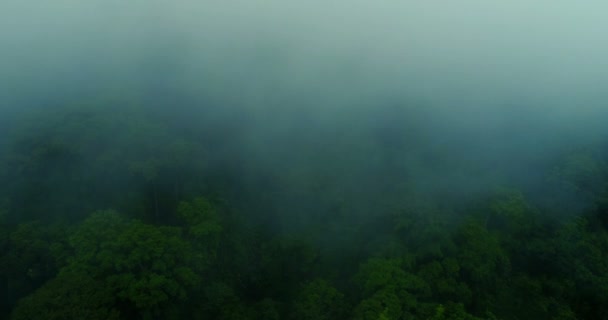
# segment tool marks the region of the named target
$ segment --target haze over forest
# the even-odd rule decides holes
[[[0,4],[0,182],[0,291],[0,318],[13,319],[474,319],[608,319],[608,79],[607,4],[597,1],[456,1],[387,0],[369,1],[170,1],[61,0],[45,2],[6,0]]]

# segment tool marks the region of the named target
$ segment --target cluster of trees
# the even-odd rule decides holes
[[[462,199],[413,187],[410,156],[424,153],[411,140],[394,138],[399,132],[376,136],[360,133],[335,137],[330,148],[310,147],[303,136],[298,143],[300,161],[287,155],[293,150],[272,153],[290,163],[237,158],[234,150],[257,143],[235,128],[230,142],[224,126],[210,130],[213,125],[188,126],[176,113],[172,119],[158,110],[141,108],[139,102],[105,101],[24,115],[1,142],[0,179],[7,182],[0,187],[0,315],[8,319],[318,319],[396,320],[401,319],[604,319],[608,317],[608,188],[608,153],[598,145],[567,152],[551,160],[538,183],[523,186],[499,187]],[[408,147],[408,158],[394,150]],[[310,163],[313,150],[322,161]],[[353,186],[353,176],[368,186]],[[339,155],[359,158],[346,162]],[[383,180],[370,179],[382,173]]]

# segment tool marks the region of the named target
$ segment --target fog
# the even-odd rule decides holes
[[[281,0],[56,0],[50,1],[0,0],[0,319],[308,319],[367,320],[390,319],[604,319],[608,313],[608,128],[608,40],[607,2],[591,1]]]
[[[145,69],[157,67],[161,62],[172,65],[162,77],[195,77],[201,83],[227,81],[261,95],[257,89],[265,88],[276,95],[307,91],[322,96],[350,96],[366,94],[414,94],[442,104],[485,104],[516,100],[521,104],[542,101],[561,101],[561,107],[550,104],[552,108],[565,108],[564,104],[592,104],[602,93],[602,84],[606,74],[602,59],[608,51],[601,38],[606,25],[603,13],[606,8],[598,3],[573,4],[566,2],[525,2],[493,3],[469,1],[454,3],[413,1],[347,2],[336,1],[328,2],[232,1],[228,3],[185,1],[174,2],[156,1],[123,3],[116,1],[95,1],[81,2],[64,0],[51,3],[32,3],[20,1],[4,1],[2,10],[3,68],[12,71],[3,73],[11,82],[50,79],[57,85],[63,78],[104,75],[118,81],[127,77],[141,78]],[[154,57],[163,61],[149,62]]]
[[[542,168],[562,154],[602,142],[605,137],[604,120],[608,114],[605,85],[608,81],[608,46],[602,37],[608,25],[604,15],[608,6],[598,1],[575,3],[565,1],[505,2],[471,1],[243,1],[67,1],[37,2],[10,0],[0,4],[0,31],[1,47],[0,72],[2,110],[6,129],[15,124],[9,116],[39,109],[53,110],[105,95],[115,96],[111,111],[130,98],[171,120],[175,128],[209,128],[207,140],[216,140],[209,161],[241,170],[242,178],[272,176],[279,180],[294,167],[304,176],[327,170],[334,190],[360,189],[354,193],[369,192],[367,203],[388,179],[397,186],[406,181],[415,188],[459,197],[505,184],[531,187],[544,173]]]

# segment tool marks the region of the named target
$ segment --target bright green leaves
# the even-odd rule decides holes
[[[396,285],[396,281],[400,281],[406,277],[406,273],[401,268],[401,261],[398,259],[386,259],[374,258],[376,259],[371,259],[361,266],[357,277],[357,281],[363,290],[364,294],[369,295],[381,289],[388,287],[392,287]]]
[[[34,263],[35,258],[48,257],[52,262],[54,257],[64,265],[57,277],[21,302],[15,317],[19,319],[28,319],[31,315],[28,310],[38,310],[57,309],[49,315],[51,319],[101,319],[118,317],[117,311],[134,312],[143,317],[163,317],[175,312],[175,307],[188,298],[188,294],[202,282],[202,275],[213,260],[221,228],[215,208],[206,199],[198,198],[193,201],[182,203],[179,209],[180,216],[185,222],[185,227],[157,226],[127,218],[114,211],[99,211],[92,214],[75,229],[67,242],[57,243],[45,242],[45,235],[39,235],[39,225],[25,225],[13,233],[10,240],[25,258],[16,260],[30,260]],[[41,272],[50,273],[26,262],[18,266],[33,276]],[[66,289],[60,286],[61,281],[67,283],[70,293],[63,293]],[[120,305],[118,311],[110,307]],[[45,263],[40,266],[50,266],[54,264]],[[41,229],[49,231],[54,229]]]
[[[100,212],[87,219],[71,240],[76,253],[71,266],[77,269],[84,269],[113,290],[120,299],[133,303],[138,310],[155,310],[172,299],[185,298],[187,290],[201,282],[193,268],[195,254],[190,243],[181,238],[181,229],[173,227],[158,227],[133,220],[126,220],[114,212]]]
[[[446,305],[438,305],[435,310],[435,314],[427,320],[481,320],[481,318],[476,317],[466,312],[462,304],[455,304],[451,303]]]
[[[200,272],[203,264],[200,259],[208,258],[195,251],[192,244],[182,236],[183,231],[179,227],[156,226],[128,219],[113,211],[101,211],[93,214],[78,227],[69,240],[72,254],[59,276],[23,303],[28,309],[32,303],[37,308],[49,308],[56,302],[44,300],[53,298],[53,291],[63,290],[55,283],[65,278],[82,277],[82,285],[95,285],[100,292],[107,292],[108,305],[118,305],[129,306],[142,315],[161,315],[165,307],[187,298],[187,293],[201,282]],[[85,299],[89,289],[78,286],[79,281],[71,282],[73,292],[83,292],[79,296],[65,295],[61,304],[68,306],[82,304],[106,315],[102,309],[104,303],[82,302],[77,299]],[[66,310],[65,318],[76,317],[71,310]],[[205,219],[193,217],[194,221],[203,224]]]
[[[355,310],[354,319],[357,320],[381,320],[388,319],[393,320],[402,319],[403,311],[402,303],[397,295],[392,290],[381,290],[374,294],[370,297],[361,301]]]
[[[420,277],[408,272],[404,269],[404,265],[407,266],[401,259],[388,259],[372,258],[362,265],[355,279],[359,285],[365,298],[357,307],[355,311],[355,319],[375,320],[384,317],[391,319],[400,319],[407,314],[411,315],[416,313],[418,308],[419,298],[424,298],[430,294],[430,288]]]

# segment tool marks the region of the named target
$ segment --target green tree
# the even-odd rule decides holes
[[[474,316],[466,312],[462,304],[455,304],[451,303],[446,305],[438,305],[435,310],[435,314],[427,320],[479,320],[483,319]]]
[[[464,282],[468,284],[473,292],[472,303],[472,310],[481,313],[483,313],[492,308],[492,301],[497,289],[501,287],[510,274],[511,268],[509,257],[507,253],[502,248],[498,237],[491,233],[480,224],[476,222],[468,222],[459,229],[455,236],[455,242],[458,248],[456,254],[456,258],[459,262],[462,277]]]
[[[294,299],[292,309],[291,319],[298,320],[326,320],[341,319],[344,315],[345,309],[344,295],[324,280],[320,279],[316,279],[303,285],[301,290]]]
[[[13,311],[11,319],[16,320],[78,320],[82,319],[101,320],[119,320],[120,312],[114,307],[116,303],[112,288],[86,274],[69,270],[64,270],[55,278],[48,282],[42,287],[19,302]]]
[[[362,264],[355,278],[356,283],[359,285],[364,298],[355,309],[355,319],[371,319],[375,320],[382,315],[391,319],[400,319],[407,315],[412,317],[422,311],[419,299],[422,299],[429,296],[431,292],[427,283],[419,277],[409,272],[405,271],[404,267],[408,269],[412,267],[410,259],[392,259],[372,258]]]
[[[64,263],[64,257],[67,244],[67,229],[59,224],[47,225],[36,222],[20,224],[14,231],[8,232],[1,238],[3,249],[0,255],[0,279],[4,285],[2,295],[3,301],[11,306],[16,300],[30,293],[55,276],[59,269]]]
[[[84,272],[112,288],[119,299],[127,302],[139,312],[146,315],[159,315],[169,303],[183,301],[187,296],[188,289],[200,284],[201,278],[197,273],[205,258],[193,250],[192,245],[181,237],[181,229],[173,227],[157,227],[134,220],[128,220],[112,211],[95,213],[84,222],[71,238],[70,242],[76,253],[70,264],[70,268]]]
[[[113,211],[101,211],[93,214],[78,227],[69,239],[72,254],[67,260],[67,265],[61,269],[60,275],[22,302],[23,306],[19,314],[28,314],[25,310],[34,304],[38,309],[51,308],[60,302],[54,301],[45,301],[63,293],[59,283],[67,278],[80,280],[70,280],[70,290],[81,294],[62,295],[62,302],[67,308],[59,308],[55,318],[61,318],[61,312],[65,311],[65,319],[99,309],[111,309],[108,314],[115,316],[114,308],[126,315],[136,314],[143,318],[161,317],[170,318],[179,313],[178,306],[186,301],[189,291],[199,285],[202,281],[201,274],[208,262],[209,257],[194,250],[193,245],[182,236],[182,230],[176,227],[154,226],[135,220],[128,219]],[[97,290],[105,296],[98,302],[90,302],[86,299],[95,300]],[[84,310],[76,310],[72,306],[76,306],[82,302]],[[100,317],[106,313],[100,311]]]

